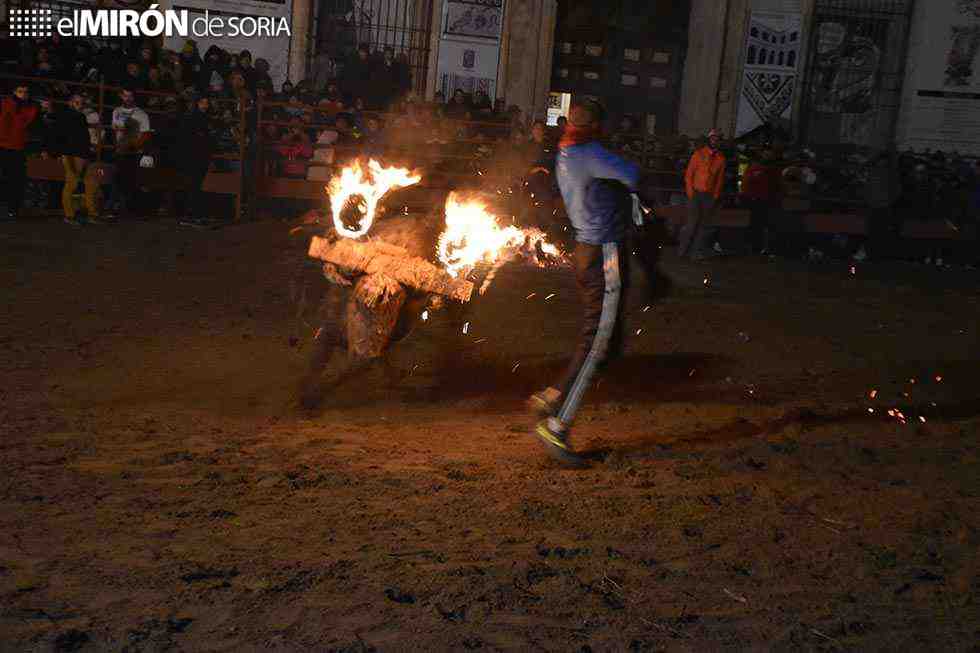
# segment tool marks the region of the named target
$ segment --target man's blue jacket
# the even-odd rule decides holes
[[[609,181],[619,182],[630,192],[636,191],[640,174],[638,166],[614,154],[595,141],[560,148],[556,161],[556,175],[569,218],[575,231],[576,241],[592,245],[623,241],[629,213],[624,216],[623,207],[624,192],[615,184],[605,183]]]

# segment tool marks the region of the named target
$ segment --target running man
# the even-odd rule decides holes
[[[609,151],[598,142],[602,109],[592,102],[572,106],[568,124],[560,141],[556,162],[556,176],[576,238],[573,261],[583,312],[581,339],[565,374],[559,383],[533,395],[529,403],[537,412],[548,417],[536,425],[535,434],[553,457],[562,462],[575,464],[581,461],[569,445],[569,432],[586,390],[607,361],[621,353],[623,342],[623,317],[628,277],[629,250],[626,246],[627,224],[634,211],[634,201],[640,176],[640,168]]]

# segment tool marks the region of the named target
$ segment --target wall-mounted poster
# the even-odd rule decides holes
[[[773,123],[790,118],[796,86],[799,62],[801,14],[753,12],[747,33],[742,81],[737,115],[736,138],[766,123]]]
[[[897,139],[899,147],[924,148],[980,155],[980,0],[932,0],[916,5],[906,67],[906,74]]]
[[[504,6],[504,0],[447,0],[443,7],[443,27],[438,56],[438,87],[448,100],[457,89],[469,94],[480,91],[486,94],[491,101],[495,100]]]
[[[454,41],[442,41],[439,53],[439,67],[440,75],[439,88],[448,100],[456,90],[462,90],[469,95],[481,90],[491,99],[495,98],[497,69],[499,53],[498,46],[484,43],[470,43]]]
[[[449,0],[446,4],[446,16],[443,35],[447,37],[475,38],[499,41],[502,29],[503,13],[503,0]]]

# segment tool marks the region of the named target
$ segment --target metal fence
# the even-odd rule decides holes
[[[403,57],[411,71],[414,91],[420,96],[424,95],[428,68],[432,22],[433,0],[319,0],[315,7],[314,18],[314,49],[317,54],[325,53],[340,65],[353,56],[359,45],[368,45],[372,51],[378,52],[387,47],[392,47],[397,57]]]
[[[900,104],[913,0],[816,0],[811,23],[801,119],[803,142],[819,145],[836,143],[883,148],[893,141]]]

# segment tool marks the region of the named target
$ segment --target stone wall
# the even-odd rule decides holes
[[[294,82],[306,78],[309,72],[309,62],[312,57],[311,49],[312,45],[309,38],[310,24],[312,17],[312,0],[292,0],[292,17],[290,26],[291,32],[288,73],[288,78]]]
[[[732,135],[735,130],[747,28],[751,11],[769,11],[798,12],[803,14],[804,49],[801,53],[800,63],[801,69],[806,59],[806,48],[809,18],[812,14],[814,0],[692,0],[688,50],[686,59],[678,121],[678,133],[694,136],[703,135],[712,128],[718,128],[726,136]],[[801,94],[797,92],[793,115],[797,116]]]

